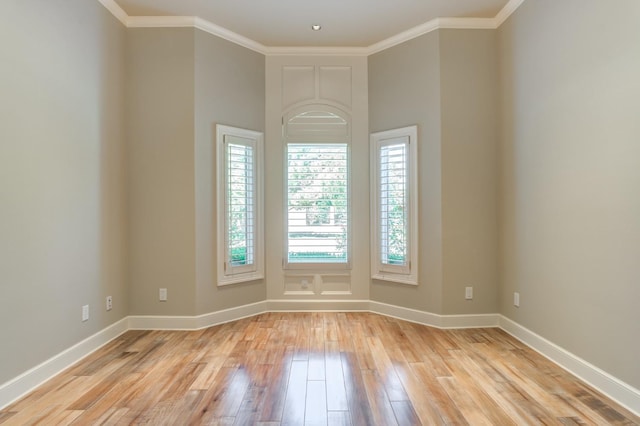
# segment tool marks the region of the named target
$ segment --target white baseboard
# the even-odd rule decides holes
[[[504,316],[500,315],[500,328],[544,356],[625,407],[640,417],[640,390],[636,389],[590,363],[569,352],[561,347]]]
[[[129,329],[134,330],[196,330],[233,321],[267,312],[267,301],[263,301],[255,303],[236,307],[197,316],[129,316]]]
[[[95,351],[128,330],[128,319],[124,318],[58,354],[9,381],[0,385],[0,410],[24,396],[40,385]]]
[[[265,301],[259,302],[214,312],[208,314],[202,315],[198,317],[198,329],[205,328],[253,316],[268,312],[267,307],[269,302]]]
[[[477,328],[498,327],[500,315],[496,314],[480,314],[458,315],[440,315],[427,312],[374,301],[370,301],[370,311],[376,313],[412,322],[443,329],[466,328]]]
[[[194,316],[162,316],[140,315],[137,315],[128,317],[130,330],[194,330],[198,329],[198,317]]]
[[[273,312],[330,312],[334,311],[351,312],[369,311],[369,300],[302,300],[286,299],[276,300],[272,299],[267,301],[268,311]]]

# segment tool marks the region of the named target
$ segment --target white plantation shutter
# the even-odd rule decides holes
[[[264,278],[264,257],[262,175],[262,153],[263,133],[217,124],[216,128],[217,164],[217,265],[218,285],[222,286]]]
[[[318,263],[348,263],[348,236],[349,232],[348,201],[348,143],[288,143],[287,148],[287,264]]]
[[[255,158],[254,141],[230,135],[224,135],[226,166],[225,174],[226,200],[226,221],[228,225],[226,229],[225,244],[227,246],[225,264],[226,273],[230,274],[255,270],[255,219],[256,201]]]
[[[392,266],[408,268],[409,259],[408,254],[409,248],[407,244],[408,224],[407,210],[408,200],[408,137],[401,140],[394,140],[381,144],[379,159],[379,184],[378,188],[379,194],[379,241],[380,259],[383,266]]]
[[[396,129],[372,134],[370,139],[371,145],[372,224],[371,237],[372,246],[371,257],[372,278],[409,284],[417,284],[418,274],[417,254],[418,250],[418,222],[417,197],[418,193],[417,168],[417,126]]]

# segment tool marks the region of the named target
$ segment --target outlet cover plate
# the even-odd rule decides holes
[[[468,300],[472,300],[473,298],[473,287],[466,287],[465,290],[465,299]]]

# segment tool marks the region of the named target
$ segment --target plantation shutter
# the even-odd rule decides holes
[[[256,190],[255,167],[255,149],[253,140],[230,135],[224,135],[226,165],[225,176],[226,199],[225,207],[227,224],[225,242],[226,252],[225,257],[225,273],[229,274],[249,272],[255,269],[255,252]]]
[[[409,268],[408,237],[408,218],[407,213],[409,188],[408,187],[408,138],[400,138],[387,141],[379,146],[379,165],[378,208],[379,242],[380,258],[382,269],[397,268],[405,269]]]
[[[288,263],[348,263],[348,258],[348,143],[287,143],[287,150],[287,259]]]

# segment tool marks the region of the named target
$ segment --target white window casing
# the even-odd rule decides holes
[[[217,161],[217,218],[218,248],[217,265],[219,286],[260,279],[264,278],[264,263],[262,163],[263,153],[263,133],[221,125],[216,125]]]
[[[417,150],[417,126],[412,126],[370,134],[371,160],[371,216],[372,220],[371,233],[371,266],[373,279],[416,285],[418,284],[418,207]]]

